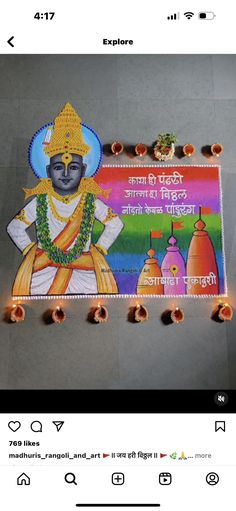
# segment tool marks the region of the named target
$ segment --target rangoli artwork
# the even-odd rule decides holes
[[[147,295],[156,297],[185,296],[222,296],[227,294],[224,259],[220,166],[174,165],[101,165],[102,149],[98,136],[92,129],[84,124],[72,106],[68,102],[53,122],[44,126],[35,134],[30,144],[29,159],[31,167],[39,180],[33,189],[24,189],[26,203],[7,226],[7,232],[22,254],[23,260],[17,272],[13,286],[13,297],[42,297],[64,295],[77,298],[92,295],[140,296]],[[34,226],[34,234],[28,232],[29,226]]]

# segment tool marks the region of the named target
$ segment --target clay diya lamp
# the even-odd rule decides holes
[[[184,314],[183,310],[178,307],[177,307],[172,311],[170,315],[172,322],[177,324],[183,322],[184,320]]]
[[[18,304],[17,305],[13,305],[13,306],[10,313],[10,318],[11,322],[16,322],[16,323],[24,321],[25,317],[25,311],[22,305]]]
[[[221,305],[220,304],[219,309],[218,316],[221,321],[231,321],[233,317],[233,308],[227,303],[225,303]]]
[[[142,157],[146,155],[148,150],[147,146],[145,144],[139,143],[135,146],[135,152],[137,156]]]
[[[135,308],[134,309],[134,321],[137,322],[142,322],[148,320],[149,315],[148,312],[147,308],[145,306],[137,304]]]
[[[118,141],[114,141],[111,146],[111,150],[114,155],[117,156],[121,154],[123,152],[124,148],[123,144],[122,143]]]
[[[188,157],[192,157],[195,154],[196,150],[195,146],[192,144],[188,143],[183,146],[183,151],[184,155]]]
[[[224,149],[223,145],[218,143],[214,143],[211,147],[211,152],[213,156],[220,157],[222,154],[224,150]]]
[[[107,308],[103,305],[98,305],[95,310],[94,312],[94,316],[93,318],[96,323],[104,323],[108,321],[108,318],[109,316]]]
[[[59,306],[57,306],[56,309],[53,310],[52,315],[52,319],[54,323],[59,324],[63,323],[64,322],[66,318],[66,314],[64,310]]]

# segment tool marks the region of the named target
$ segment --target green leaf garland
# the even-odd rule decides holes
[[[64,251],[55,245],[51,239],[48,218],[48,209],[47,194],[41,194],[37,195],[36,222],[38,239],[43,249],[54,263],[59,264],[62,266],[66,266],[74,261],[82,255],[90,234],[94,220],[95,208],[95,197],[92,193],[87,193],[84,206],[82,219],[79,233],[76,239],[74,246],[68,251]]]

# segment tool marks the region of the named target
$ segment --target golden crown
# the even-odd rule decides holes
[[[55,118],[54,125],[52,132],[49,136],[47,135],[44,143],[45,145],[44,152],[50,157],[59,154],[64,154],[68,155],[75,154],[79,155],[83,157],[89,152],[90,148],[84,141],[82,131],[81,119],[70,103],[67,102],[60,114]]]

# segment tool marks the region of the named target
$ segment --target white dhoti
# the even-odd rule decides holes
[[[96,275],[94,271],[84,270],[80,270],[74,269],[71,276],[69,283],[66,290],[64,294],[97,294],[97,284]],[[32,278],[30,290],[30,295],[47,295],[50,288],[54,280],[55,276],[57,272],[57,268],[53,267],[48,267],[32,274]]]

